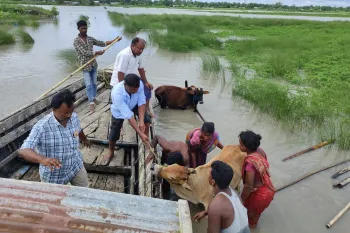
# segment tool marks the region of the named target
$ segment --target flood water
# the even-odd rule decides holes
[[[176,54],[148,46],[142,55],[149,80],[156,86],[166,84],[184,86],[185,80],[194,85],[202,87],[211,92],[204,96],[204,104],[199,106],[199,110],[207,121],[213,121],[224,145],[237,144],[240,131],[250,129],[263,136],[261,147],[267,152],[273,182],[277,188],[319,168],[346,159],[348,152],[321,149],[286,162],[280,162],[283,158],[317,143],[305,137],[305,132],[290,132],[282,129],[277,122],[265,115],[255,111],[251,106],[238,98],[231,98],[231,89],[229,83],[223,88],[220,78],[201,72],[201,60],[194,55],[184,54]],[[26,48],[17,45],[8,47],[0,47],[0,118],[31,102],[72,72],[63,63],[57,60],[56,54],[61,49],[73,48],[73,41],[77,33],[76,22],[80,14],[88,15],[91,23],[88,34],[102,40],[109,40],[119,35],[123,36],[123,40],[116,44],[102,56],[98,58],[99,67],[101,68],[113,63],[118,52],[130,44],[131,40],[135,35],[123,35],[121,27],[113,27],[103,7],[58,7],[60,14],[59,24],[45,23],[37,29],[27,29],[36,41],[32,47]],[[346,213],[332,228],[326,229],[325,225],[350,201],[349,195],[350,185],[340,189],[333,189],[330,176],[345,165],[318,174],[277,193],[271,205],[262,215],[258,228],[251,232],[268,233],[327,233],[349,232],[350,213]],[[172,110],[155,107],[155,111],[157,118],[157,133],[171,140],[185,140],[186,133],[194,127],[200,127],[203,121],[191,110]],[[196,233],[206,232],[206,219],[199,223],[193,223],[194,229]],[[154,9],[137,8],[139,13],[155,13]],[[114,8],[122,12],[134,12],[136,8]],[[209,159],[220,151],[217,149],[209,154]],[[165,13],[166,9],[156,9]]]

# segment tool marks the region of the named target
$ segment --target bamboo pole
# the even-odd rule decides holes
[[[328,228],[329,228],[343,215],[350,207],[350,202],[334,217],[326,226]]]
[[[334,174],[331,178],[334,179],[343,174],[349,171],[350,171],[350,166],[349,166],[347,167],[346,167]]]
[[[99,55],[95,55],[94,57],[87,62],[72,73],[57,84],[49,90],[40,96],[38,99],[40,99],[45,96],[60,85],[64,82],[70,78],[75,74],[84,68],[96,59]],[[107,50],[117,42],[121,40],[123,38],[118,36],[112,43],[103,49],[104,53]]]
[[[202,115],[201,114],[197,108],[196,114],[197,113],[203,122],[204,124],[206,122]]]
[[[340,162],[336,164],[331,165],[318,170],[312,172],[306,175],[305,175],[298,179],[288,184],[284,185],[281,187],[277,189],[276,188],[276,192],[280,191],[299,182],[313,175],[318,173],[329,169],[334,167],[345,163],[350,162],[350,159],[347,159],[347,160]]]
[[[299,156],[314,150],[316,150],[329,144],[333,143],[336,140],[328,140],[330,141],[325,141],[311,147],[307,149],[301,151],[285,158],[281,161],[286,161]]]

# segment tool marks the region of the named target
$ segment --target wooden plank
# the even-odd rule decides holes
[[[50,109],[51,100],[54,95],[59,91],[57,90],[56,92],[51,94],[45,98],[43,99],[38,100],[25,106],[24,107],[17,110],[1,120],[0,124],[0,134],[10,129],[17,124],[18,124],[33,115],[44,109]],[[78,80],[77,82],[73,83],[66,87],[69,89],[73,92],[81,88],[85,85],[83,80]]]
[[[39,170],[39,166],[33,166],[22,178],[22,180],[33,181],[39,182],[40,180]]]
[[[108,166],[111,167],[122,166],[124,165],[124,161],[125,149],[117,149],[115,152],[113,157],[110,162]]]
[[[96,121],[95,121],[87,127],[84,129],[83,130],[84,134],[87,136],[94,133],[98,127],[99,125],[99,123],[97,119]]]
[[[189,206],[187,201],[182,199],[181,199],[179,200],[178,201],[178,208],[180,227],[180,232],[185,233],[193,233],[191,216]]]
[[[102,112],[99,118],[99,125],[95,133],[95,137],[98,138],[100,138],[104,140],[107,140],[108,128],[111,117],[111,113],[109,112]]]
[[[143,157],[144,150],[143,148],[144,146],[141,140],[140,140],[138,144],[139,144],[138,151],[138,167],[139,171],[138,180],[138,185],[139,195],[144,196],[145,196],[146,192],[146,176],[145,163]]]
[[[135,160],[135,149],[131,149],[130,155],[131,159],[131,169],[130,186],[130,194],[135,194],[135,188],[134,186],[136,182],[135,181],[136,177],[134,176],[136,175],[135,170],[135,165],[136,167]]]
[[[22,167],[14,173],[11,177],[11,179],[18,179],[16,180],[20,179],[30,170],[31,166],[32,165],[25,165]]]
[[[125,187],[124,180],[124,176],[120,175],[108,175],[108,179],[106,183],[106,190],[111,191],[122,193],[124,192]]]
[[[101,102],[100,104],[96,106],[95,111],[95,112],[99,111],[104,107],[109,104],[110,89],[105,89],[107,90],[103,90],[103,92],[99,95],[97,97]],[[79,117],[81,120],[92,114],[92,113],[86,104],[86,107],[85,107],[78,113]]]
[[[99,175],[98,173],[88,173],[88,178],[89,188],[91,188],[95,187],[96,184],[98,179]]]
[[[50,112],[51,112],[51,109],[48,109],[48,110],[42,113],[28,122],[20,126],[14,130],[8,133],[2,137],[0,139],[0,148],[4,147],[6,145],[24,134],[31,130],[32,127],[41,119]]]
[[[129,123],[128,120],[124,120],[123,126],[123,130],[125,134],[124,136],[123,134],[123,141],[126,142],[133,143],[137,143],[137,137],[136,132]]]
[[[18,150],[16,150],[16,151],[12,153],[0,162],[0,169],[2,168],[15,158],[18,156]]]
[[[85,88],[84,92],[80,92],[78,93],[79,95],[80,96],[76,96],[76,100],[74,104],[76,107],[80,105],[81,103],[85,102],[88,98],[86,94],[86,90]],[[97,91],[104,87],[104,83],[100,83],[99,85],[98,83],[97,90]]]
[[[106,106],[98,112],[95,112],[88,117],[86,118],[82,121],[81,122],[81,128],[83,128],[83,129],[99,118],[102,113],[108,111],[110,108],[110,106],[108,105]]]
[[[88,172],[104,173],[109,174],[121,174],[130,175],[131,173],[131,167],[129,166],[116,166],[112,167],[101,165],[84,164],[85,167]]]
[[[99,174],[99,176],[95,186],[93,187],[96,189],[98,189],[105,190],[107,179],[108,181],[108,175],[103,174]]]
[[[81,151],[83,158],[84,164],[93,164],[96,159],[96,158],[100,156],[103,150],[103,147],[96,145],[91,145],[91,147],[90,148],[84,147]]]

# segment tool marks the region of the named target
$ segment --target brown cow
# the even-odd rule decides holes
[[[163,85],[155,88],[155,95],[162,109],[167,107],[175,109],[181,109],[186,110],[189,106],[193,107],[195,112],[197,111],[197,103],[203,104],[203,94],[208,94],[210,91],[205,91],[201,88],[197,88],[193,86],[183,88],[175,86],[167,85]]]
[[[187,200],[195,204],[202,203],[207,211],[207,209],[209,204],[213,198],[213,187],[209,185],[208,176],[209,178],[209,170],[212,162],[218,160],[225,162],[232,167],[234,174],[230,186],[238,191],[239,191],[239,186],[241,179],[241,175],[244,158],[247,154],[241,151],[239,145],[228,145],[223,148],[220,153],[215,156],[207,163],[194,169],[189,169],[185,167],[175,164],[167,166],[162,166],[154,163],[154,165],[152,173],[168,181],[171,187],[179,197]]]

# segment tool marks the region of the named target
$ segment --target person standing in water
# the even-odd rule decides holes
[[[83,20],[77,21],[77,27],[79,31],[78,35],[75,39],[73,44],[80,62],[81,67],[90,60],[96,55],[101,55],[105,52],[103,50],[99,51],[93,52],[93,45],[101,47],[104,47],[114,42],[115,39],[110,41],[103,42],[96,39],[87,35],[87,22]],[[97,67],[98,65],[95,58],[95,60],[86,66],[83,70],[83,76],[85,83],[86,87],[86,91],[90,105],[90,110],[93,111],[95,110],[95,106],[99,103],[96,99],[97,91]]]
[[[229,186],[234,174],[232,168],[227,164],[221,161],[215,161],[211,164],[211,168],[209,172],[209,184],[214,187],[214,191],[215,197],[210,203],[207,211],[202,211],[196,214],[193,219],[195,221],[199,221],[208,214],[208,233],[250,233],[250,230],[248,226],[248,221],[247,212],[246,208],[242,204],[239,195]]]
[[[244,161],[242,171],[242,176],[244,187],[241,196],[243,202],[248,211],[248,215],[249,223],[250,228],[256,228],[259,219],[262,213],[270,204],[273,199],[274,195],[276,191],[274,187],[270,178],[269,168],[269,164],[267,160],[266,154],[260,147],[260,141],[262,138],[260,135],[248,130],[249,131],[244,131],[239,134],[239,140],[241,151],[248,153]]]
[[[205,122],[202,126],[202,128],[196,128],[190,131],[186,136],[186,143],[189,149],[190,157],[190,167],[195,168],[206,163],[207,155],[209,153],[217,147],[221,149],[224,147],[220,141],[219,134],[215,130],[215,126],[213,122]]]

